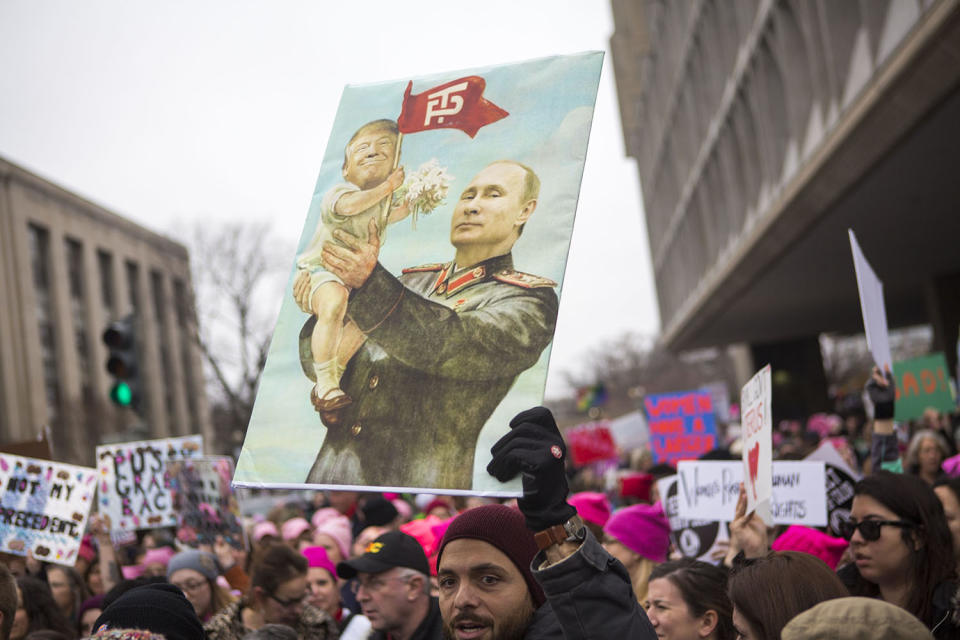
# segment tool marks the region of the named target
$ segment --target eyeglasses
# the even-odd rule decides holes
[[[901,521],[881,520],[869,519],[858,522],[851,520],[841,520],[838,524],[838,528],[841,536],[847,540],[851,539],[855,531],[859,530],[862,537],[865,541],[875,541],[879,539],[881,534],[881,528],[884,526],[893,526],[901,528],[912,528],[916,526],[913,522]]]
[[[361,587],[368,593],[378,591],[382,589],[386,586],[388,581],[395,579],[399,579],[406,583],[408,582],[411,576],[392,576],[385,578],[377,575],[366,577],[358,577],[350,583],[351,590],[355,596]]]
[[[283,608],[291,608],[297,605],[303,604],[309,596],[309,592],[306,592],[298,597],[286,600],[281,599],[272,593],[267,595],[276,602]]]
[[[196,580],[179,583],[171,583],[180,589],[185,592],[189,591],[191,592],[195,592],[202,588],[203,586],[207,584],[205,581],[199,580]]]

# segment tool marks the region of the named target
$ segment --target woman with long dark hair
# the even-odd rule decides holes
[[[68,638],[72,638],[76,635],[71,625],[55,601],[49,586],[41,580],[30,577],[18,577],[17,584],[19,597],[18,602],[18,610],[14,619],[14,625],[10,635],[10,640],[20,640],[30,633],[41,630],[48,630],[62,633]]]
[[[840,526],[845,537],[850,540],[854,563],[844,567],[838,572],[853,595],[878,598],[906,609],[927,625],[937,638],[956,638],[960,633],[960,621],[953,602],[957,593],[957,577],[953,543],[941,503],[928,484],[916,476],[879,471],[856,484],[850,520]]]

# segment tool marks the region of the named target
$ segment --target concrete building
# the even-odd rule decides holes
[[[135,224],[0,158],[0,401],[0,443],[34,438],[44,425],[51,425],[55,458],[92,465],[95,445],[144,425],[146,437],[201,433],[210,438],[210,421],[205,396],[201,357],[195,341],[196,324],[187,250],[183,246]],[[140,422],[131,410],[114,408],[107,398],[112,376],[104,369],[108,351],[100,338],[108,323],[132,313],[137,317],[144,418]]]
[[[611,41],[627,154],[637,159],[665,342],[674,350],[747,343],[751,367],[770,362],[784,373],[780,381],[806,397],[796,401],[796,413],[822,408],[826,398],[817,335],[823,332],[857,333],[863,330],[847,231],[851,227],[884,285],[890,327],[932,324],[935,349],[946,352],[954,371],[960,309],[960,169],[960,2],[953,0],[679,0],[612,0],[615,28]]]

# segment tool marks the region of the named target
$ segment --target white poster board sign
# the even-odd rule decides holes
[[[96,489],[96,469],[0,453],[0,551],[22,556],[31,555],[38,560],[71,566],[75,563]]]
[[[674,546],[685,557],[693,558],[716,565],[722,560],[726,550],[725,544],[729,539],[729,532],[726,523],[714,520],[692,519],[682,518],[679,513],[680,498],[678,482],[679,474],[659,479],[657,485],[662,504],[671,529],[670,537]]]
[[[744,481],[744,467],[740,462],[716,461],[683,461],[678,464],[678,514],[680,518],[692,520],[714,520],[728,522],[734,518],[740,483]],[[772,464],[770,483],[772,489],[769,505],[772,522],[776,524],[800,524],[813,527],[828,525],[827,508],[825,464],[821,461],[777,461]]]
[[[888,369],[893,372],[893,363],[890,347],[883,289],[883,285],[870,265],[857,242],[854,232],[850,228],[849,237],[857,281],[867,343],[876,364],[881,371]]]
[[[177,520],[169,490],[166,486],[164,473],[167,461],[202,456],[202,436],[196,435],[97,446],[96,453],[99,489],[99,513],[109,515],[113,531],[130,531],[138,529],[176,526]]]
[[[741,409],[743,448],[742,457],[747,498],[747,513],[755,511],[768,526],[772,525],[770,502],[772,495],[772,393],[771,369],[769,363],[751,378],[741,390]]]

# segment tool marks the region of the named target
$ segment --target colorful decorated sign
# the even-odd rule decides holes
[[[741,463],[733,461],[684,461],[678,464],[678,484],[679,516],[684,519],[713,520],[729,522],[735,515],[740,483],[745,481],[744,468]],[[769,505],[772,524],[802,524],[808,526],[826,526],[828,522],[825,488],[826,484],[824,463],[817,461],[775,461],[772,466],[771,479],[772,490]]]
[[[609,421],[599,421],[579,425],[566,431],[565,437],[574,465],[581,466],[600,461],[614,460],[618,459],[618,451],[611,432]]]
[[[881,371],[892,368],[893,364],[890,347],[883,289],[883,285],[864,255],[851,228],[849,237],[857,281],[867,343],[876,364]]]
[[[742,431],[743,447],[742,456],[746,489],[748,513],[755,511],[769,527],[772,523],[769,504],[772,494],[772,382],[770,365],[766,365],[741,390]]]
[[[109,516],[114,530],[130,531],[138,529],[163,527],[176,525],[177,519],[164,478],[165,469],[167,461],[202,456],[202,437],[198,435],[97,446],[96,452],[99,492],[99,512]]]
[[[230,544],[237,548],[245,548],[244,532],[241,520],[241,513],[237,497],[231,486],[234,470],[233,459],[223,455],[171,461],[167,463],[166,479],[174,510],[177,514],[178,539],[189,546],[212,545],[220,535]]]
[[[491,446],[506,433],[512,416],[541,402],[603,54],[591,52],[367,85],[349,85],[343,92],[290,275],[234,479],[238,486],[281,488],[339,488],[519,496],[520,479],[502,485],[486,472]]]
[[[38,560],[71,566],[75,563],[96,489],[96,469],[0,453],[0,535],[0,551],[22,556],[31,555]]]
[[[708,391],[688,391],[645,396],[644,403],[650,435],[650,447],[655,462],[674,464],[680,460],[693,459],[717,447],[716,423],[711,395]]]
[[[893,372],[896,381],[897,389],[895,404],[895,420],[904,421],[921,417],[928,407],[941,412],[952,412],[957,406],[949,382],[948,367],[943,353],[934,354],[894,363]]]

